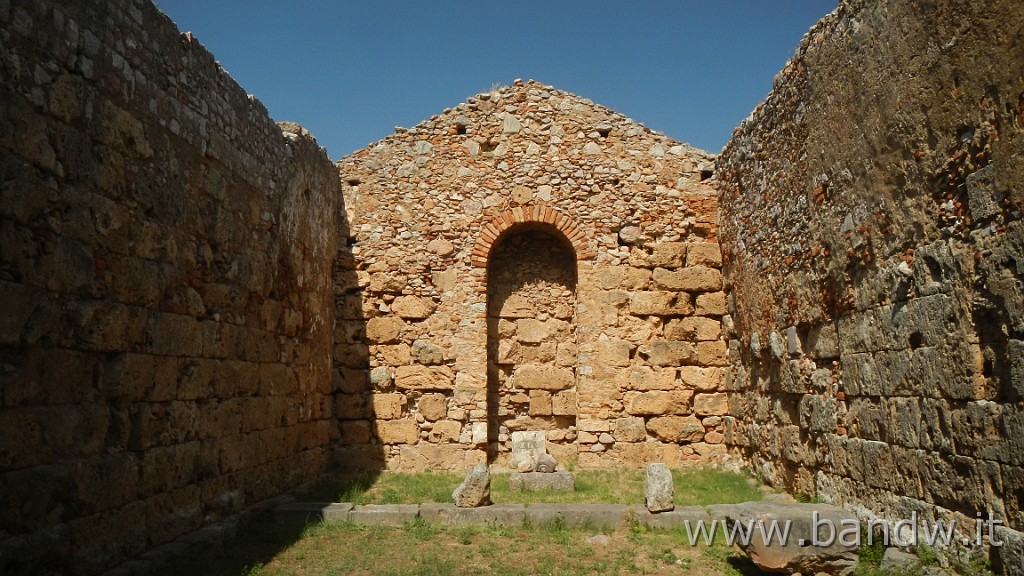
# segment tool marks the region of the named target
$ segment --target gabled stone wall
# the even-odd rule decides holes
[[[320,474],[327,467],[332,417],[330,367],[333,314],[330,263],[335,259],[339,187],[333,167],[311,137],[296,126],[279,126],[219,68],[210,54],[146,1],[24,1],[0,2],[0,442],[0,574],[89,574],[241,510]]]
[[[727,286],[731,287],[729,413],[726,441],[747,456],[761,475],[798,493],[811,494],[888,518],[958,519],[972,529],[977,514],[991,512],[1017,530],[1024,527],[1021,504],[1024,499],[1024,229],[1021,218],[1024,202],[1024,43],[1020,42],[1024,18],[1019,2],[893,2],[845,1],[805,37],[798,52],[776,79],[774,92],[737,131],[719,160],[721,233]]]
[[[723,455],[725,341],[720,338],[720,319],[725,310],[716,233],[712,156],[667,138],[591,102],[534,82],[517,84],[477,96],[413,128],[395,134],[339,162],[351,230],[350,284],[340,283],[338,342],[363,352],[335,358],[342,392],[337,399],[342,448],[336,454],[341,465],[465,469],[488,456],[504,465],[511,431],[545,429],[556,455],[584,466],[638,466],[649,461],[711,461]],[[510,271],[502,251],[505,242],[519,243],[520,250],[542,250],[545,243],[565,248],[575,260],[574,280],[553,290],[534,264]],[[521,292],[493,282],[488,273],[517,284]],[[488,313],[488,294],[504,292]]]

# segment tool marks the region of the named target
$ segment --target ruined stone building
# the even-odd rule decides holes
[[[503,464],[513,430],[544,431],[556,457],[588,467],[637,466],[650,461],[707,461],[723,456],[725,342],[721,339],[720,318],[726,312],[716,235],[714,190],[708,186],[713,158],[581,98],[532,82],[517,84],[477,96],[409,130],[404,130],[339,162],[349,229],[338,242],[350,245],[351,257],[339,272],[345,293],[337,308],[336,343],[345,350],[334,358],[339,379],[340,460],[352,462],[376,457],[392,469],[466,469],[488,457]]]
[[[506,466],[510,432],[542,429],[558,459],[584,468],[740,462],[774,485],[850,508],[867,518],[973,519],[990,511],[1005,521],[993,558],[1005,573],[1021,574],[1024,485],[1024,14],[1015,1],[846,1],[807,34],[768,95],[717,158],[659,134],[599,105],[539,83],[522,82],[474,97],[333,164],[304,129],[273,122],[259,101],[245,94],[191,35],[183,34],[147,0],[0,1],[0,484],[0,572],[98,574],[161,544],[230,533],[230,518],[333,468],[372,470],[466,469],[481,461]]]

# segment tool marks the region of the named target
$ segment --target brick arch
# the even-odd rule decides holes
[[[488,223],[483,226],[472,251],[471,262],[474,267],[486,268],[491,251],[497,242],[506,232],[520,224],[536,223],[550,225],[562,233],[573,248],[577,261],[593,259],[596,255],[589,247],[585,233],[570,217],[550,207],[544,206],[528,207],[524,206],[504,211],[497,215]]]

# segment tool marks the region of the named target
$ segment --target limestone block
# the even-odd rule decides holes
[[[437,421],[447,416],[448,400],[443,394],[432,394],[424,394],[420,399],[417,405],[419,413],[423,415],[426,420],[431,421]]]
[[[395,299],[391,305],[391,310],[401,318],[406,319],[421,320],[430,316],[434,311],[436,307],[433,301],[429,299],[412,296],[400,296]]]
[[[725,367],[729,365],[728,356],[727,343],[723,341],[705,341],[697,343],[697,351],[696,355],[697,363],[702,366],[716,366]]]
[[[673,481],[671,472],[664,463],[651,463],[646,466],[644,488],[646,509],[651,512],[663,512],[673,510],[675,506],[673,501],[674,493]]]
[[[531,344],[537,344],[552,336],[553,328],[549,323],[532,318],[525,318],[516,321],[516,338],[519,342]]]
[[[699,391],[712,391],[720,389],[724,386],[726,370],[721,367],[712,367],[684,366],[679,368],[679,375],[683,386],[689,388]]]
[[[693,308],[688,294],[668,291],[638,291],[631,295],[629,301],[629,310],[631,314],[640,316],[653,315],[663,316],[674,315],[687,315],[693,313]]]
[[[481,463],[469,471],[465,479],[452,493],[455,505],[461,508],[472,508],[491,504],[490,495],[490,477],[488,468],[486,463]]]
[[[718,340],[721,334],[721,324],[719,320],[697,316],[669,320],[664,327],[664,334],[666,338],[671,340],[702,341]]]
[[[699,416],[720,416],[728,414],[728,399],[726,393],[709,393],[705,394],[698,394],[694,397],[693,406],[694,413]]]
[[[453,386],[453,378],[451,370],[447,366],[431,367],[416,365],[410,366],[400,366],[395,369],[395,384],[398,389],[407,390],[450,390]]]
[[[341,442],[348,445],[357,444],[369,444],[372,430],[371,422],[367,420],[355,420],[353,421],[345,421],[341,422]]]
[[[696,307],[695,314],[699,316],[722,316],[728,313],[727,306],[727,298],[725,292],[711,292],[698,295],[696,299]]]
[[[556,416],[573,416],[577,414],[577,393],[573,390],[563,390],[552,395],[552,414]]]
[[[400,418],[407,398],[402,394],[392,393],[374,393],[371,398],[371,403],[375,417],[379,419],[388,420]]]
[[[372,346],[369,351],[379,356],[386,366],[400,366],[409,364],[412,358],[409,345],[404,344],[396,344],[394,345]]]
[[[674,269],[682,267],[686,256],[687,246],[685,243],[675,242],[662,242],[654,246],[648,260],[650,266],[657,268]]]
[[[442,420],[434,423],[434,424],[428,435],[428,441],[434,443],[441,443],[458,442],[462,429],[462,423],[452,420]]]
[[[552,413],[552,396],[550,392],[544,390],[532,389],[529,395],[529,412],[530,416],[550,416]]]
[[[513,384],[518,388],[526,389],[561,390],[572,387],[575,381],[572,369],[560,368],[548,365],[525,364],[516,368],[513,374]]]
[[[399,318],[389,316],[387,317],[378,317],[369,319],[366,324],[366,336],[368,341],[374,343],[391,343],[397,341],[401,332],[406,325],[404,321]]]
[[[419,432],[419,428],[415,420],[406,418],[398,420],[379,420],[374,422],[375,431],[380,443],[388,445],[397,444],[414,444],[418,442],[420,437]]]
[[[598,341],[597,346],[597,362],[603,365],[610,366],[626,367],[630,365],[630,356],[631,344],[624,340],[617,340]]]
[[[454,253],[454,247],[452,243],[442,238],[437,238],[430,241],[427,245],[427,250],[442,257],[449,256]]]
[[[654,269],[653,278],[655,287],[660,290],[665,290],[695,292],[705,292],[718,291],[722,289],[722,276],[719,270],[702,266],[695,266],[673,271],[662,268]]]
[[[651,366],[678,366],[691,364],[697,361],[699,347],[701,343],[696,346],[692,343],[672,341],[653,341],[639,349],[640,356],[646,359]]]
[[[688,245],[686,255],[686,266],[691,267],[700,266],[714,268],[722,268],[722,258],[720,245],[716,243],[709,243],[693,243]]]
[[[705,430],[699,419],[693,416],[661,416],[650,419],[647,423],[647,431],[657,439],[667,442],[699,442],[704,438]]]
[[[369,291],[376,293],[383,293],[400,294],[405,287],[407,282],[406,278],[400,275],[384,272],[371,274],[370,278]]]
[[[651,280],[652,274],[650,270],[644,268],[630,267],[622,267],[623,274],[620,282],[618,288],[622,290],[643,290],[648,288]]]
[[[676,388],[676,368],[654,368],[647,366],[632,366],[619,377],[620,388],[643,391],[652,390],[671,390]]]
[[[498,314],[501,318],[529,318],[536,315],[536,307],[527,297],[520,294],[511,294],[501,305]]]
[[[729,506],[725,519],[732,530],[732,523],[745,525],[756,523],[791,527],[789,542],[781,546],[777,540],[767,540],[761,533],[740,546],[759,569],[772,572],[812,574],[822,573],[846,576],[853,574],[859,561],[857,545],[848,546],[849,538],[837,538],[827,546],[823,545],[807,546],[806,542],[813,542],[825,537],[819,533],[815,534],[821,523],[828,523],[838,533],[859,527],[859,521],[853,513],[836,507],[820,504],[807,504],[764,502],[752,502]]]
[[[687,391],[652,391],[650,392],[627,392],[624,396],[624,401],[626,412],[632,415],[645,416],[673,414],[685,414],[689,412],[689,403],[692,393]]]
[[[643,442],[646,438],[646,430],[643,418],[637,417],[620,418],[615,420],[612,434],[616,442]]]
[[[439,365],[444,363],[444,352],[442,348],[426,340],[415,340],[411,348],[411,357],[418,363],[426,365]]]

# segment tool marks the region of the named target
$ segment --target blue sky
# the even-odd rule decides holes
[[[770,91],[772,79],[794,53],[804,32],[835,7],[836,0],[527,1],[510,4],[487,0],[438,2],[412,1],[345,2],[322,0],[155,0],[183,31],[192,31],[239,84],[262,101],[276,120],[296,121],[308,129],[336,160],[392,133],[395,126],[410,127],[495,85],[530,79],[589,98],[669,136],[716,154],[726,144],[732,131]]]

